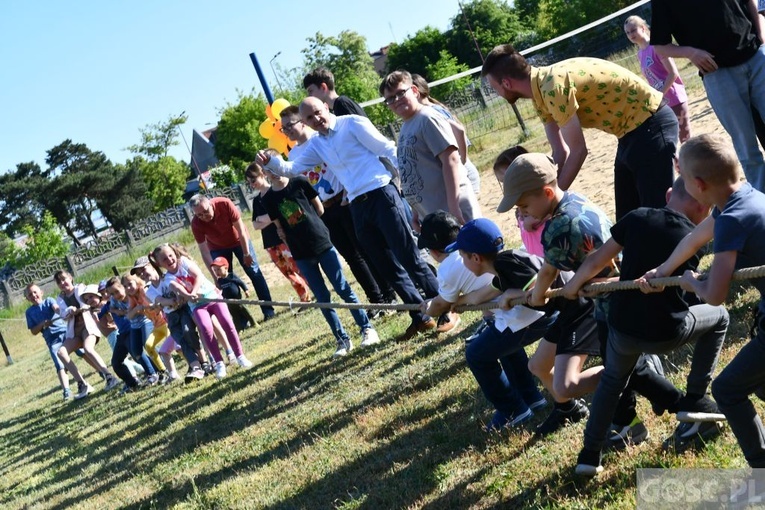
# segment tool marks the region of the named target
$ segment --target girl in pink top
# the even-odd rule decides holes
[[[691,137],[687,101],[687,95],[682,81],[676,66],[672,58],[659,56],[650,44],[650,29],[645,20],[638,16],[634,15],[627,18],[624,25],[624,29],[628,39],[639,47],[638,56],[642,72],[649,84],[663,93],[668,105],[674,112],[678,118],[679,130],[679,137],[681,144]]]

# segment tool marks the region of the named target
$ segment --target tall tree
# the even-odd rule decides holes
[[[153,201],[150,197],[148,185],[144,179],[141,171],[140,158],[134,158],[123,164],[116,164],[113,171],[108,180],[103,181],[100,188],[95,190],[98,206],[104,216],[116,231],[121,231],[130,228],[131,224],[150,215],[155,210]]]
[[[168,155],[170,148],[179,144],[178,138],[180,126],[186,123],[188,118],[185,112],[177,116],[170,116],[166,121],[148,125],[140,130],[142,139],[140,144],[130,146],[126,148],[138,157],[129,165],[138,163],[143,179],[148,186],[148,194],[154,205],[155,212],[181,203],[188,179],[192,178],[195,174],[189,165]]]
[[[242,172],[247,165],[254,160],[258,150],[267,146],[267,142],[259,133],[258,129],[260,125],[266,118],[266,109],[267,103],[262,94],[255,96],[251,94],[245,95],[240,92],[237,103],[228,105],[222,110],[216,131],[215,154],[220,161],[236,171]]]
[[[436,79],[428,74],[428,68],[438,62],[441,57],[440,53],[447,45],[446,36],[434,27],[427,26],[399,44],[394,43],[389,47],[387,59],[387,71],[404,69],[410,72],[419,74],[429,81]]]
[[[98,208],[94,191],[103,187],[103,182],[113,170],[113,166],[101,151],[92,151],[84,144],[77,144],[68,139],[57,146],[47,151],[46,161],[50,175],[54,176],[40,197],[40,201],[66,231],[75,243],[80,244],[78,232],[88,236],[96,237],[97,230],[93,220],[93,214]]]
[[[455,56],[459,62],[467,64],[470,68],[480,66],[483,58],[496,46],[501,44],[514,43],[517,36],[527,30],[521,22],[515,10],[505,0],[475,0],[471,2],[462,4],[462,9],[451,21],[451,30],[449,31],[447,48],[451,54]],[[480,50],[480,55],[476,45]]]
[[[0,218],[2,218],[2,229],[8,236],[12,238],[19,234],[24,226],[30,226],[34,229],[38,226],[42,216],[43,207],[39,198],[47,186],[49,178],[48,174],[42,170],[38,164],[33,162],[17,164],[15,172],[9,172],[0,176]]]

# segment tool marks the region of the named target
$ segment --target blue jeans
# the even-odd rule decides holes
[[[266,281],[259,267],[252,242],[248,241],[249,250],[252,256],[253,262],[252,266],[245,266],[243,259],[243,252],[241,246],[238,245],[234,247],[210,250],[210,255],[213,260],[220,256],[224,257],[228,262],[230,267],[233,269],[232,263],[233,255],[235,255],[241,266],[252,283],[258,299],[262,301],[272,301],[271,295]],[[275,315],[274,307],[270,306],[260,306],[265,317],[271,317]]]
[[[725,336],[729,322],[729,316],[724,307],[703,304],[690,307],[683,326],[678,334],[670,340],[662,341],[635,337],[618,332],[613,328],[609,328],[605,368],[593,398],[590,415],[584,433],[584,447],[590,450],[601,450],[614,415],[615,407],[630,378],[630,376],[642,353],[659,354],[670,352],[688,343],[695,343],[691,367],[687,380],[686,392],[696,394],[705,394],[710,383]]]
[[[321,273],[321,269],[329,280],[337,294],[347,303],[359,303],[358,299],[343,274],[341,264],[337,252],[333,247],[316,256],[308,259],[295,260],[297,265],[318,302],[327,303],[331,300],[330,292],[327,287]],[[349,339],[348,335],[344,329],[335,310],[330,308],[322,308],[321,311],[331,330],[339,346],[345,346]],[[372,327],[364,309],[352,309],[350,311],[357,325],[363,330]]]
[[[765,468],[765,428],[752,403],[748,396],[765,387],[765,316],[759,316],[757,335],[743,347],[712,383],[712,393],[720,409],[724,413],[749,465],[753,468]]]
[[[153,331],[153,325],[151,322],[147,322],[138,328],[131,328],[130,332],[129,347],[129,351],[132,358],[143,367],[147,376],[156,374],[156,371],[152,362],[145,352],[144,347],[149,334]]]
[[[117,333],[116,341],[113,349],[113,353],[111,361],[112,368],[119,378],[129,387],[136,387],[139,383],[128,368],[124,363],[129,354],[130,340],[132,330],[125,330],[127,331]]]
[[[614,192],[617,221],[629,212],[640,207],[651,207],[660,208],[666,206],[666,190],[672,185],[674,176],[674,159],[677,147],[678,133],[678,124],[676,116],[668,106],[664,106],[637,128],[621,137],[618,142],[614,171]]]
[[[486,398],[492,403],[497,410],[508,416],[517,416],[528,411],[528,404],[536,402],[543,398],[532,375],[528,369],[528,358],[523,348],[542,338],[557,316],[556,314],[548,317],[542,317],[529,326],[514,333],[509,328],[501,332],[492,325],[488,327],[476,338],[467,345],[465,354],[467,363]]]
[[[407,304],[418,304],[424,301],[417,288],[422,289],[426,298],[434,298],[438,293],[438,282],[421,256],[406,218],[404,206],[398,193],[393,185],[389,184],[354,199],[350,206],[357,236],[379,273],[386,276],[403,302]],[[409,311],[414,321],[424,321],[424,315],[418,311]]]
[[[734,148],[743,168],[747,180],[758,190],[765,191],[765,161],[758,145],[751,108],[752,106],[759,112],[761,117],[765,114],[765,46],[760,46],[759,50],[746,62],[735,67],[719,68],[713,72],[703,76],[703,83],[710,103],[721,124],[732,139]]]

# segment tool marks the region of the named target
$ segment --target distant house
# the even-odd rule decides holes
[[[210,175],[208,170],[220,164],[219,160],[215,154],[214,145],[216,138],[217,126],[199,133],[196,129],[193,129],[191,155],[191,166],[196,173],[197,177],[188,181],[186,187],[184,194],[184,201],[201,190],[200,177],[208,187],[210,183],[209,179]]]
[[[374,52],[370,52],[370,56],[372,57],[375,71],[381,76],[384,76],[386,73],[387,61],[387,57],[389,45],[385,46]]]

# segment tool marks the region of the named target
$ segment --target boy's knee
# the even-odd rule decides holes
[[[567,400],[581,396],[577,392],[576,386],[575,382],[565,378],[555,378],[553,382],[553,391],[558,399],[563,399]]]
[[[527,367],[530,373],[537,377],[541,379],[546,373],[549,373],[549,368],[543,363],[535,357],[531,357],[528,362]]]

